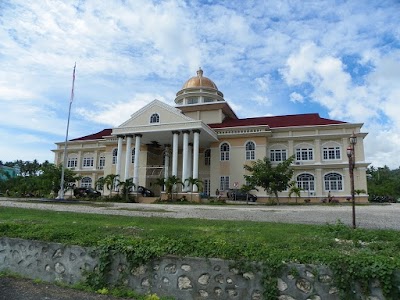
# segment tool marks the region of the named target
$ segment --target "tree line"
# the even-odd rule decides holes
[[[20,172],[19,176],[12,177],[6,172],[0,170],[3,179],[0,179],[0,192],[12,196],[18,196],[53,197],[57,195],[59,190],[60,190],[62,166],[60,165],[56,165],[47,161],[40,163],[36,159],[33,161],[27,161],[17,160],[13,162],[4,162],[0,161],[0,164],[8,167],[18,168]],[[64,182],[64,189],[69,189],[67,188],[81,178],[65,167]]]

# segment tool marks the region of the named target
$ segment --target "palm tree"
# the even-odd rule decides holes
[[[297,205],[297,200],[301,195],[301,191],[302,189],[297,186],[296,183],[297,182],[291,182],[290,185],[291,186],[289,190],[289,198],[291,198],[292,194],[295,194],[296,198],[296,203]]]
[[[104,189],[105,184],[106,186],[106,181],[104,177],[100,177],[95,183],[95,187],[96,191],[98,189],[103,191]]]
[[[133,178],[129,178],[124,181],[121,181],[117,179],[116,178],[117,182],[116,186],[119,188],[121,188],[122,193],[125,197],[126,202],[128,202],[129,198],[129,194],[131,190],[131,189],[135,187],[135,185],[133,181]]]
[[[179,184],[183,186],[184,186],[184,184],[181,180],[180,178],[179,178],[175,175],[171,176],[170,176],[165,180],[165,184],[166,192],[168,196],[168,200],[173,200],[172,197],[173,192],[174,190],[177,194],[177,185]]]
[[[111,196],[112,191],[115,187],[116,180],[119,175],[113,174],[108,174],[105,178],[105,180],[106,188],[110,191],[109,196]]]
[[[164,191],[164,188],[166,179],[163,177],[159,177],[161,178],[157,178],[156,177],[155,184],[161,187],[161,191]]]
[[[200,190],[202,186],[203,182],[200,179],[196,178],[190,177],[185,180],[185,184],[187,182],[189,186],[195,186],[193,185],[197,186],[197,189]],[[191,200],[189,201],[192,201],[193,192],[192,194],[191,192]]]

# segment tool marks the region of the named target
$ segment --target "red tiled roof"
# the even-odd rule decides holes
[[[105,136],[107,136],[111,135],[112,129],[103,129],[102,131],[89,135],[73,139],[69,140],[71,141],[88,140],[92,140],[101,139]]]
[[[307,114],[289,115],[281,116],[261,117],[241,119],[232,119],[230,118],[226,119],[221,123],[211,124],[207,124],[212,128],[218,128],[239,127],[250,126],[267,125],[271,128],[289,127],[298,126],[311,126],[322,125],[343,124],[347,122],[322,118],[316,113],[312,114]],[[112,129],[105,129],[101,131],[90,135],[89,135],[69,140],[71,141],[90,140],[102,139],[105,136],[111,135]]]
[[[252,126],[267,125],[271,128],[289,127],[298,126],[308,126],[323,125],[342,124],[347,122],[322,118],[321,118],[318,113],[313,113],[311,114],[307,114],[289,115],[281,116],[261,117],[241,119],[226,119],[221,123],[211,124],[207,124],[212,128],[220,128],[235,127]]]

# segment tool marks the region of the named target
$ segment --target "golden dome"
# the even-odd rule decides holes
[[[218,90],[217,86],[216,85],[213,81],[208,78],[203,76],[203,71],[200,67],[199,70],[197,72],[197,76],[195,76],[186,81],[182,88],[183,91],[183,89],[192,88],[196,88],[203,87],[210,88]]]

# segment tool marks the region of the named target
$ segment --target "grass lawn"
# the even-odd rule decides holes
[[[398,231],[390,230],[373,230],[359,229],[353,230],[342,224],[317,226],[311,225],[267,223],[263,222],[206,220],[192,219],[177,219],[100,215],[0,207],[0,235],[2,236],[41,240],[86,246],[96,246],[103,241],[112,237],[120,237],[129,241],[134,242],[149,240],[155,243],[161,239],[165,242],[169,242],[176,247],[163,249],[167,254],[188,255],[227,258],[245,258],[253,260],[262,259],[271,255],[278,255],[284,261],[298,261],[304,263],[318,262],[322,257],[336,255],[369,255],[389,257],[397,261],[400,248],[400,235]]]
[[[342,273],[350,278],[374,278],[387,279],[395,269],[400,269],[400,235],[398,231],[390,230],[382,230],[352,229],[342,224],[317,226],[311,225],[266,223],[262,222],[205,220],[193,219],[177,219],[100,215],[0,207],[0,236],[14,237],[64,243],[84,246],[115,247],[119,249],[132,249],[139,263],[155,257],[170,254],[181,256],[206,257],[263,262],[277,266],[283,262],[326,264],[339,273],[349,269],[356,270],[350,274]]]

